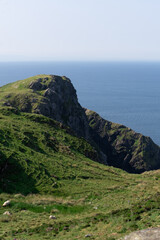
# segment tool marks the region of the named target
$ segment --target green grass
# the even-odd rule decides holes
[[[60,239],[85,239],[85,235],[92,234],[91,239],[103,240],[108,239],[117,239],[135,230],[151,227],[155,227],[159,226],[160,218],[160,188],[159,184],[160,174],[159,170],[145,173],[140,175],[133,174],[129,174],[119,169],[102,165],[86,157],[90,153],[95,153],[94,149],[82,138],[78,138],[70,134],[71,130],[67,127],[63,127],[57,122],[41,115],[22,113],[13,108],[5,108],[0,109],[0,164],[1,178],[0,185],[1,189],[0,200],[0,206],[2,206],[3,202],[10,199],[12,203],[7,207],[0,207],[0,239]],[[6,211],[11,211],[11,216],[2,215]],[[49,215],[55,215],[56,219],[49,219]]]
[[[20,192],[24,194],[42,192],[53,192],[57,191],[59,185],[61,185],[61,181],[65,179],[74,179],[78,177],[80,178],[84,175],[89,177],[92,174],[88,172],[89,166],[84,170],[86,164],[90,161],[85,155],[95,154],[95,150],[82,138],[79,139],[75,136],[68,134],[71,132],[69,128],[62,127],[59,123],[46,117],[34,114],[30,114],[17,112],[12,108],[2,108],[0,111],[0,161],[1,180],[0,185],[1,192]]]
[[[51,75],[38,75],[26,79],[17,81],[6,85],[1,87],[0,88],[0,106],[6,105],[7,104],[9,106],[13,106],[22,111],[33,112],[36,107],[41,103],[44,98],[42,95],[43,95],[44,91],[36,91],[36,92],[29,88],[30,84],[34,82],[38,79],[41,78],[43,79],[42,84],[42,85],[45,84],[46,86],[47,87],[51,81],[52,77]],[[44,84],[43,82],[44,80]],[[32,105],[31,103],[32,101]]]
[[[84,235],[91,234],[90,239],[105,240],[116,240],[133,231],[150,227],[156,227],[160,226],[160,188],[159,184],[160,176],[160,170],[148,172],[141,174],[129,174],[119,169],[102,165],[89,159],[87,156],[95,156],[95,151],[91,145],[82,138],[77,138],[68,127],[63,126],[57,122],[41,115],[20,112],[19,110],[11,107],[1,107],[0,110],[0,239],[17,240],[23,239],[31,240],[46,239],[67,240],[86,239]],[[5,93],[10,94],[14,86],[18,95],[20,91],[24,91],[35,78],[30,79],[7,85],[0,89],[2,102]],[[7,199],[11,200],[11,204],[5,208],[1,206]],[[120,125],[113,124],[109,134],[114,134],[114,127],[119,129]],[[2,215],[6,211],[11,211],[11,216]],[[54,215],[57,219],[49,219],[49,215]],[[139,140],[135,140],[136,148],[139,144]],[[130,132],[127,132],[129,138]]]
[[[130,232],[140,229],[159,226],[160,220],[160,190],[159,183],[160,171],[149,172],[141,175],[131,175],[113,168],[96,164],[100,169],[103,168],[104,174],[98,182],[93,179],[71,180],[65,181],[61,190],[63,194],[60,197],[53,194],[46,195],[32,194],[26,195],[28,196],[1,193],[0,198],[0,205],[7,199],[11,199],[11,205],[5,208],[0,208],[0,235],[1,239],[77,239],[85,239],[85,234],[92,234],[92,239],[118,239]],[[7,216],[3,215],[3,211],[10,211],[13,215]],[[49,219],[50,214],[56,216],[55,220]]]

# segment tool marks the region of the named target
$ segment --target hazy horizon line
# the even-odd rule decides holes
[[[15,63],[34,62],[32,63],[37,62],[47,62],[45,63],[49,62],[62,63],[60,62],[65,63],[88,63],[86,62],[91,63],[89,62],[98,63],[136,63],[140,62],[139,63],[143,62],[148,63],[160,63],[160,60],[0,60],[0,63]]]

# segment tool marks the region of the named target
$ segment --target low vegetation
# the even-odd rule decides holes
[[[139,175],[131,175],[119,170],[101,165],[96,163],[90,163],[89,166],[95,176],[92,178],[85,179],[81,178],[72,180],[62,180],[60,190],[61,194],[59,196],[55,194],[29,194],[25,196],[21,194],[8,194],[4,193],[0,194],[0,205],[2,206],[3,202],[10,198],[11,202],[9,206],[0,208],[0,239],[86,239],[87,235],[91,239],[103,240],[107,239],[114,240],[119,238],[134,230],[160,226],[160,191],[159,187],[160,171]],[[96,175],[97,168],[103,172],[100,180]],[[5,211],[9,211],[11,215],[3,215]],[[50,215],[54,215],[54,219],[49,219]]]
[[[1,176],[0,187],[1,191],[0,198],[0,239],[85,239],[88,235],[90,239],[117,239],[126,234],[134,230],[158,226],[160,221],[160,189],[159,185],[160,173],[159,171],[148,172],[140,175],[129,174],[119,169],[102,165],[86,157],[86,154],[95,155],[95,150],[82,138],[79,139],[73,135],[70,129],[53,120],[43,116],[34,114],[21,113],[14,109],[5,107],[0,109],[0,135],[1,139],[0,148],[0,166]],[[11,200],[10,206],[2,207],[2,204],[7,200]],[[9,211],[11,215],[3,215],[5,211]],[[50,219],[49,215],[54,215],[56,219]]]
[[[31,112],[26,112],[16,106],[7,103],[12,103],[15,99],[11,93],[14,86],[16,95],[22,97],[17,101],[25,105],[25,101],[22,96],[22,92],[35,78],[7,85],[0,89],[1,94],[0,117],[0,240],[34,240],[53,239],[64,240],[68,239],[73,240],[79,239],[116,240],[133,231],[150,227],[160,227],[160,170],[146,172],[142,174],[130,174],[120,169],[103,165],[98,162],[98,155],[96,145],[91,146],[83,137],[79,137],[68,127],[63,124],[45,116]],[[105,130],[112,124],[112,128],[109,132],[109,137],[113,136],[119,125],[114,124],[106,121],[103,125]],[[121,142],[124,138],[126,134],[122,125],[120,129],[125,134],[118,136],[117,141]],[[31,97],[32,91],[26,90],[23,95]],[[138,138],[134,141],[135,148],[139,147],[140,141]],[[96,127],[95,121],[91,120],[90,124],[92,128]],[[41,101],[41,90],[37,95],[38,101]],[[50,78],[45,78],[45,84],[50,84]],[[2,205],[9,199],[7,206]],[[130,129],[128,129],[127,135],[130,136]],[[76,102],[78,110],[81,107]],[[89,112],[91,117],[95,112]],[[75,120],[76,118],[77,110],[75,110]],[[64,76],[63,80],[69,81]],[[41,78],[41,89],[43,84]],[[103,122],[100,117],[100,123]],[[7,102],[6,99],[11,100]]]

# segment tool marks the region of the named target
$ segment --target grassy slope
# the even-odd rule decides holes
[[[90,167],[85,167],[89,160],[84,155],[95,155],[95,152],[91,146],[82,138],[77,138],[73,135],[69,134],[71,130],[57,122],[41,115],[22,113],[18,112],[13,108],[5,108],[0,108],[0,166],[1,180],[0,187],[1,191],[11,192],[9,193],[19,192],[26,194],[32,192],[58,192],[59,187],[57,186],[61,185],[61,181],[73,179],[80,177],[80,178],[92,176],[92,173],[88,171]]]
[[[42,116],[33,114],[21,113],[12,108],[5,107],[0,109],[0,206],[6,200],[11,199],[11,205],[5,208],[0,207],[0,239],[60,239],[85,239],[85,234],[92,234],[91,239],[103,240],[106,239],[114,240],[134,230],[159,225],[160,219],[159,215],[160,211],[159,207],[160,203],[160,189],[159,185],[160,171],[155,171],[138,175],[131,175],[121,170],[99,164],[85,157],[85,155],[95,156],[95,153],[91,146],[82,139],[79,139],[69,134],[70,130],[61,126],[59,123]],[[0,89],[0,101],[3,105],[3,97],[6,96],[10,101],[16,93],[18,104],[25,104],[24,96],[32,99],[32,91],[27,89],[28,85],[36,77],[6,85]],[[11,212],[12,216],[4,216],[3,213],[8,210]],[[50,214],[55,215],[57,219],[53,220],[49,219]],[[36,95],[38,101],[41,101],[41,93]]]
[[[91,146],[82,139],[79,139],[69,134],[70,130],[64,128],[58,123],[40,115],[21,113],[12,108],[0,108],[0,152],[1,156],[0,161],[1,180],[0,185],[1,190],[0,199],[0,206],[6,199],[11,199],[11,206],[4,208],[0,207],[0,239],[85,239],[85,234],[92,234],[91,239],[117,239],[122,236],[131,231],[152,226],[158,226],[160,221],[159,213],[160,197],[160,189],[159,185],[160,173],[158,170],[140,175],[131,175],[121,170],[99,164],[85,157],[86,155],[95,153]],[[3,213],[8,209],[13,215],[4,217]],[[56,215],[57,220],[49,219],[50,214]],[[29,195],[17,195],[18,192]]]
[[[0,194],[0,205],[6,200],[11,198],[11,206],[5,208],[0,208],[0,235],[1,239],[57,239],[85,239],[85,234],[92,234],[91,239],[103,240],[106,239],[117,239],[130,232],[139,229],[160,226],[160,193],[159,184],[160,172],[140,175],[130,175],[116,169],[106,167],[99,165],[99,171],[103,170],[103,176],[99,179],[82,179],[69,181],[65,181],[66,185],[61,188],[65,196],[45,195],[29,195],[25,197],[21,195],[16,195]],[[8,209],[13,215],[7,216],[1,215]],[[56,216],[55,220],[49,219],[50,213]],[[94,162],[90,167],[95,167],[95,173],[97,169]]]
[[[47,77],[48,79],[47,83],[45,84],[49,84],[50,82],[51,76],[47,75],[39,75],[32,77],[22,80],[17,81],[12,83],[10,83],[1,87],[0,88],[0,106],[4,106],[2,105],[7,102],[8,103],[17,107],[18,108],[22,109],[22,110],[26,108],[31,99],[35,99],[35,103],[33,103],[33,107],[34,109],[37,105],[37,103],[40,103],[42,99],[42,94],[40,91],[35,93],[32,89],[29,88],[30,83],[40,78],[44,78]]]

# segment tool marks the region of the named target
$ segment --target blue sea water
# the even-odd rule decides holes
[[[14,81],[23,79],[38,74],[49,74],[64,75],[70,78],[77,91],[78,98],[81,105],[97,112],[105,119],[128,126],[134,130],[152,138],[160,146],[160,62],[82,62],[8,62],[4,63],[0,62],[0,86]]]

